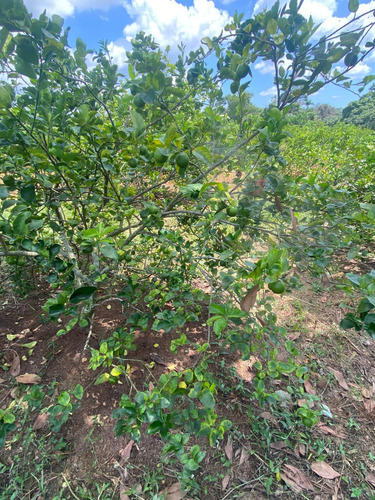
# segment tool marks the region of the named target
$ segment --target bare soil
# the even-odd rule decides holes
[[[217,449],[206,447],[206,456],[195,478],[202,488],[199,499],[258,499],[267,498],[350,499],[355,491],[359,498],[375,498],[375,342],[369,337],[340,330],[338,324],[344,312],[340,304],[348,300],[327,278],[313,282],[306,279],[303,288],[277,298],[278,322],[285,326],[300,352],[300,360],[309,367],[310,379],[305,385],[305,392],[316,395],[329,411],[333,417],[321,417],[321,421],[311,429],[299,430],[290,427],[290,439],[278,439],[287,424],[282,412],[275,416],[265,408],[260,408],[251,398],[255,357],[243,362],[238,354],[218,353],[210,368],[218,379],[217,408],[220,417],[233,421],[232,442],[226,437]],[[159,436],[145,434],[140,443],[130,445],[128,436],[114,437],[111,415],[123,393],[134,394],[134,386],[140,391],[158,379],[163,372],[194,366],[197,353],[185,346],[175,354],[170,351],[170,342],[177,334],[165,334],[149,331],[136,333],[137,349],[129,354],[131,383],[93,385],[99,373],[88,369],[89,352],[83,352],[88,330],[77,326],[64,336],[55,336],[61,325],[41,322],[42,306],[48,296],[48,290],[41,288],[22,300],[9,293],[0,297],[0,351],[3,368],[9,367],[14,351],[21,357],[21,372],[41,375],[41,385],[47,388],[58,382],[55,391],[72,390],[79,382],[84,388],[84,396],[79,407],[71,416],[57,437],[62,437],[68,446],[49,457],[44,473],[45,489],[37,496],[39,485],[30,476],[25,483],[23,499],[51,499],[63,489],[65,499],[82,498],[82,492],[107,483],[112,493],[108,498],[163,498],[152,496],[178,483],[179,463],[165,464],[161,458],[162,442]],[[52,435],[48,426],[31,432],[30,428],[39,411],[34,411],[16,432],[11,434],[5,447],[0,452],[0,461],[8,466],[7,472],[0,476],[0,495],[10,480],[9,467],[17,464],[24,448],[24,461],[41,461],[41,448],[37,445]],[[109,336],[117,326],[125,326],[125,317],[118,301],[104,305],[97,315],[98,319],[90,345],[96,349],[100,340]],[[0,371],[0,404],[3,409],[21,398],[30,387],[17,385],[9,370]],[[191,342],[207,342],[206,310],[199,322],[187,325],[184,330]],[[297,468],[310,480],[314,490],[295,491],[287,477],[288,465]],[[333,479],[328,479],[312,471],[312,463],[323,460],[339,474]],[[286,390],[287,379],[275,381],[275,389]],[[37,341],[32,354],[22,344]],[[28,447],[22,444],[27,434],[33,443]],[[169,489],[169,500],[182,498],[184,494],[173,495]],[[99,498],[99,493],[87,494],[87,498]],[[12,341],[7,335],[17,335]]]

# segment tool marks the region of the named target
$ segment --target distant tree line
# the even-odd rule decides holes
[[[372,89],[358,100],[353,101],[344,108],[338,108],[326,103],[315,105],[307,98],[301,100],[291,105],[288,119],[291,124],[295,125],[307,123],[305,121],[319,120],[327,124],[332,125],[340,121],[349,124],[353,124],[365,128],[375,130],[375,86]],[[229,118],[235,121],[239,122],[246,116],[253,116],[254,118],[262,113],[262,108],[255,106],[252,102],[253,94],[244,91],[240,99],[238,95],[228,95],[223,100],[223,106]]]

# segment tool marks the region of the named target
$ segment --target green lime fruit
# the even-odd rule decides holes
[[[129,166],[132,168],[136,168],[138,165],[138,160],[134,158],[130,158],[128,162]]]
[[[233,217],[235,217],[236,216],[238,211],[236,207],[231,206],[229,207],[228,207],[226,211],[228,216]]]
[[[152,205],[148,207],[148,210],[151,215],[156,215],[158,212],[158,208],[156,206]]]
[[[313,421],[311,418],[307,417],[303,417],[302,419],[302,423],[307,427],[312,427],[314,422]]]
[[[233,81],[230,86],[231,93],[234,94],[238,91],[239,86],[237,82]]]
[[[132,87],[131,85],[130,91],[133,96],[135,96],[138,92],[138,91],[137,87],[133,85]]]
[[[134,104],[137,108],[142,109],[145,105],[145,103],[142,98],[138,93],[134,98],[133,101]]]
[[[281,118],[281,114],[280,110],[276,107],[273,107],[269,109],[269,115],[273,118],[279,120]]]
[[[127,262],[131,262],[132,260],[132,256],[128,253],[124,255],[124,260]]]
[[[157,149],[154,153],[154,158],[156,162],[160,164],[165,163],[166,159],[167,161],[168,156],[163,153],[160,149]]]
[[[141,145],[139,149],[140,154],[143,156],[147,156],[148,154],[148,150],[146,146],[142,145]]]
[[[179,153],[176,157],[176,163],[178,166],[178,167],[182,168],[182,169],[187,167],[189,163],[189,156],[185,153]]]
[[[244,78],[248,75],[249,71],[249,68],[247,64],[245,63],[241,63],[237,68],[236,72],[236,76],[240,79]]]
[[[285,284],[281,281],[277,281],[268,284],[268,287],[273,293],[278,294],[282,294],[285,290]]]

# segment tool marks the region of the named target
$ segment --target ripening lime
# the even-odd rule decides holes
[[[273,293],[278,294],[282,294],[285,290],[285,284],[281,281],[277,281],[268,284],[268,287]]]
[[[141,145],[139,149],[140,154],[143,156],[147,156],[148,154],[148,150],[146,146],[142,145]]]
[[[145,105],[145,103],[142,98],[138,93],[134,98],[133,101],[134,104],[137,108],[142,109]]]
[[[129,166],[132,168],[136,168],[138,166],[138,162],[136,158],[130,158],[128,162]]]
[[[184,389],[188,388],[187,387],[187,386],[186,382],[182,381],[180,383],[179,381],[178,387]]]
[[[231,217],[235,217],[237,215],[237,211],[238,212],[236,207],[231,206],[226,209],[227,215]]]
[[[168,156],[167,156],[159,149],[157,149],[154,153],[154,158],[156,162],[161,164],[166,162],[165,161],[167,160]]]
[[[239,86],[237,82],[233,81],[230,86],[231,93],[234,94],[238,91]]]
[[[185,153],[179,153],[176,157],[176,164],[181,168],[185,168],[188,166],[189,162],[189,156]]]
[[[249,69],[248,65],[244,63],[241,63],[237,68],[236,72],[236,76],[240,79],[244,78],[248,75]]]

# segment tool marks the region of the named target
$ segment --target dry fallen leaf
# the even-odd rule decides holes
[[[0,378],[0,383],[1,385],[4,381],[5,383],[5,379]]]
[[[366,412],[369,413],[373,413],[375,410],[375,402],[372,400],[366,400],[364,403],[364,407]]]
[[[266,179],[262,178],[263,179],[255,180],[255,184],[259,187],[250,193],[250,194],[256,196],[260,195],[262,192],[266,184]]]
[[[301,456],[305,456],[306,454],[306,445],[304,444],[300,444],[297,448],[299,453]]]
[[[231,441],[229,437],[228,436],[228,440],[226,445],[224,449],[226,455],[229,460],[232,460],[233,456],[233,446]]]
[[[222,491],[226,491],[224,490],[226,489],[228,485],[230,480],[230,476],[228,474],[224,476],[222,480]]]
[[[43,414],[39,414],[35,420],[32,426],[32,430],[38,430],[44,428],[47,424],[48,426],[49,415],[46,413],[41,413]]]
[[[278,450],[281,450],[285,448],[288,448],[288,445],[283,441],[278,441],[270,444],[270,448]]]
[[[291,219],[292,223],[292,228],[295,234],[296,232],[297,234],[297,220],[292,209],[290,208]]]
[[[13,355],[13,359],[11,363],[10,372],[10,373],[13,377],[17,377],[19,375],[20,371],[20,358],[16,351],[12,351]]]
[[[373,393],[372,389],[373,388],[369,389],[364,388],[363,390],[362,388],[362,394],[365,398],[370,399]]]
[[[283,211],[283,207],[279,198],[277,195],[274,195],[275,203],[277,209],[281,214]]]
[[[332,428],[325,425],[319,425],[318,428],[325,434],[329,434],[342,439],[346,439],[347,437],[348,436],[344,433],[341,433],[337,432]]]
[[[184,496],[184,493],[181,487],[180,483],[174,483],[168,488],[164,489],[161,493],[165,495],[166,493],[166,500],[182,500]]]
[[[299,407],[303,407],[307,405],[310,407],[308,408],[313,408],[314,406],[314,401],[309,401],[306,399],[299,399],[298,401],[298,405]]]
[[[289,485],[293,489],[300,493],[303,489],[310,491],[314,491],[314,488],[311,482],[305,474],[301,471],[295,467],[287,464],[283,467],[283,472],[280,474],[285,483]]]
[[[340,476],[340,473],[339,473],[333,469],[330,465],[323,461],[321,462],[315,462],[311,464],[311,469],[319,476],[326,479],[334,479]]]
[[[120,465],[122,465],[126,462],[127,462],[130,457],[133,445],[134,445],[134,441],[132,440],[131,439],[127,445],[126,445],[124,449],[120,451],[120,455],[121,457],[120,461]]]
[[[287,336],[289,340],[295,341],[296,340],[301,336],[301,332],[296,332]]]
[[[241,308],[244,312],[249,313],[250,309],[255,305],[256,300],[258,291],[259,291],[259,286],[258,284],[254,286],[253,286],[243,299],[241,300],[240,305]]]
[[[271,422],[277,427],[279,427],[279,425],[278,421],[275,416],[268,412],[262,412],[259,416]]]
[[[341,387],[345,390],[349,390],[348,384],[347,383],[342,373],[339,371],[335,369],[331,368],[329,368],[330,372],[331,370],[340,386]]]
[[[239,465],[241,465],[246,462],[249,458],[250,455],[249,455],[248,451],[244,448],[242,448],[241,453],[240,459],[239,461]]]
[[[316,391],[313,387],[310,381],[308,380],[307,379],[304,383],[304,386],[305,390],[308,394],[315,395],[316,395]]]
[[[130,497],[126,494],[127,488],[122,484],[120,484],[120,495],[119,500],[130,500]]]
[[[25,373],[25,374],[15,377],[17,381],[18,382],[24,384],[37,384],[41,381],[41,377],[36,374]]]

